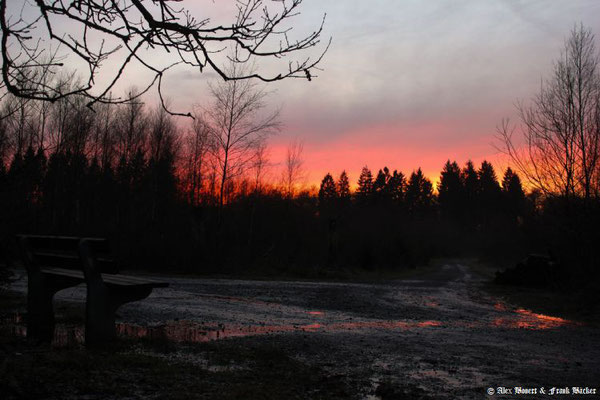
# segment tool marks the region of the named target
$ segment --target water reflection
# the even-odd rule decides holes
[[[148,327],[126,324],[117,324],[117,332],[123,336],[167,340],[177,342],[203,342],[232,337],[239,337],[296,332],[331,332],[370,329],[382,329],[386,330],[437,327],[441,326],[440,321],[420,321],[416,322],[396,321],[354,321],[334,323],[289,324],[273,325],[234,325],[214,327],[187,321],[177,321],[158,326]]]
[[[143,338],[154,340],[166,340],[174,342],[207,342],[227,338],[299,332],[335,332],[365,330],[373,330],[402,331],[443,327],[459,327],[471,329],[479,329],[488,327],[510,329],[546,330],[571,325],[580,325],[579,323],[561,318],[536,313],[522,308],[513,310],[501,303],[496,303],[493,308],[501,315],[492,319],[491,325],[477,321],[448,321],[443,323],[436,320],[413,321],[409,320],[395,321],[369,320],[354,320],[350,318],[343,321],[331,321],[329,316],[322,311],[305,311],[305,313],[318,319],[318,322],[292,323],[248,325],[234,324],[226,325],[214,323],[204,324],[191,321],[170,321],[164,324],[152,326],[143,326],[127,323],[116,323],[117,334],[122,337]],[[56,324],[53,346],[60,347],[84,344],[85,335],[83,325]],[[25,337],[27,332],[23,315],[15,312],[2,326],[3,330],[13,336]]]
[[[55,327],[54,337],[51,344],[54,347],[63,347],[83,344],[85,336],[84,327],[74,324],[57,324]],[[8,318],[4,319],[3,327],[3,331],[14,337],[27,337],[27,329],[24,316],[20,313],[15,313]]]
[[[492,323],[492,326],[503,328],[541,330],[552,329],[564,326],[573,325],[571,326],[580,325],[577,322],[557,317],[536,313],[526,309],[521,308],[515,310],[513,315],[495,318]]]
[[[269,325],[238,325],[202,324],[191,321],[171,321],[164,324],[153,326],[143,326],[127,323],[116,323],[117,334],[121,337],[140,338],[155,340],[166,340],[174,342],[205,342],[228,338],[296,332],[330,332],[375,329],[386,330],[402,330],[437,327],[441,326],[440,321],[351,321],[327,323],[308,323]],[[52,344],[55,348],[83,344],[85,339],[84,327],[79,325],[57,324]],[[11,336],[26,337],[27,329],[21,314],[15,314],[3,325]],[[325,315],[320,312],[314,315]]]

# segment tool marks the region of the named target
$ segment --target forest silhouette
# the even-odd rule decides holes
[[[269,136],[282,130],[278,112],[265,112],[267,91],[244,78],[250,73],[235,63],[226,70],[231,79],[209,86],[213,101],[197,112],[188,128],[177,122],[163,100],[153,109],[138,100],[143,92],[132,88],[121,100],[101,102],[90,108],[89,98],[82,92],[48,99],[5,93],[0,111],[0,243],[7,266],[15,259],[13,237],[18,233],[108,237],[123,268],[169,272],[263,276],[342,276],[349,271],[394,270],[423,266],[436,257],[477,257],[501,267],[512,266],[532,252],[541,255],[553,267],[546,272],[543,266],[526,280],[539,286],[597,287],[599,258],[595,239],[600,220],[600,80],[593,33],[579,25],[565,43],[564,59],[557,60],[553,75],[543,81],[540,93],[527,104],[519,103],[520,131],[506,119],[498,128],[498,136],[513,168],[497,173],[488,160],[477,165],[448,160],[442,168],[436,188],[419,167],[409,174],[385,166],[374,173],[365,165],[352,191],[348,173],[325,174],[318,191],[299,190],[303,174],[302,141],[290,144],[281,182],[267,181]],[[62,75],[44,85],[66,93],[79,84],[75,76]],[[525,191],[521,176],[529,183]]]
[[[152,110],[139,103],[106,106],[103,112],[94,114],[82,104],[53,105],[46,113],[48,129],[41,125],[35,107],[45,106],[29,101],[20,103],[20,110],[2,121],[2,161],[0,171],[3,258],[14,259],[12,237],[19,232],[50,234],[109,237],[116,246],[115,251],[125,268],[169,272],[249,275],[336,276],[351,270],[399,269],[419,267],[435,257],[477,256],[501,265],[511,265],[530,252],[551,253],[568,272],[559,283],[572,286],[598,275],[593,267],[596,256],[588,241],[598,215],[598,202],[579,207],[577,197],[543,196],[536,190],[525,192],[518,174],[508,167],[500,180],[492,164],[484,160],[478,167],[468,160],[462,167],[448,159],[441,172],[437,189],[419,168],[409,175],[384,167],[374,174],[366,165],[358,176],[356,190],[351,190],[349,177],[344,170],[336,179],[329,173],[323,178],[318,193],[305,190],[294,194],[284,185],[269,184],[249,173],[231,178],[221,192],[219,176],[211,166],[210,154],[193,152],[197,132],[179,132],[171,116],[160,108]]]

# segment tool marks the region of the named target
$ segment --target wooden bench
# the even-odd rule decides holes
[[[115,315],[117,309],[123,304],[148,297],[154,288],[167,287],[169,283],[118,274],[118,267],[111,255],[108,240],[100,238],[88,238],[32,235],[17,235],[23,259],[28,275],[28,299],[27,338],[50,343],[53,337],[55,324],[53,306],[53,296],[60,290],[83,283],[87,285],[85,328],[85,344],[91,346],[103,344],[116,338]]]

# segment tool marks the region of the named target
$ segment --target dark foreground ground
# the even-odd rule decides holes
[[[600,389],[600,329],[593,316],[546,301],[549,293],[491,287],[487,282],[491,271],[467,260],[444,262],[406,279],[377,283],[330,283],[169,278],[170,288],[155,290],[149,299],[123,306],[119,311],[119,330],[123,340],[107,351],[87,351],[81,347],[84,288],[78,287],[60,292],[57,303],[59,324],[53,348],[32,347],[23,340],[26,278],[23,274],[2,297],[3,324],[0,353],[0,392],[5,399],[164,399],[242,399],[337,398],[366,399],[549,398],[539,393],[541,388],[548,394],[552,388],[569,388],[570,394],[561,398],[596,398],[600,395],[573,396],[573,387]],[[498,387],[536,389],[537,395],[498,395]],[[487,388],[494,388],[495,394],[489,397]]]

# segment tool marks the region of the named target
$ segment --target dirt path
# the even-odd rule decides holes
[[[539,395],[539,388],[570,387],[600,388],[600,330],[596,327],[520,309],[491,296],[482,290],[483,280],[462,262],[449,262],[421,279],[403,280],[380,284],[289,282],[173,278],[168,289],[157,290],[146,300],[124,306],[119,310],[119,328],[122,334],[165,338],[182,344],[179,354],[184,357],[186,343],[222,339],[245,346],[253,346],[269,343],[298,360],[326,371],[329,379],[341,380],[355,391],[356,398],[485,398],[488,388],[508,387],[537,388],[538,394],[526,398],[546,398]],[[73,288],[59,294],[58,299],[83,302],[84,288]],[[24,280],[19,280],[12,288],[25,290]]]

